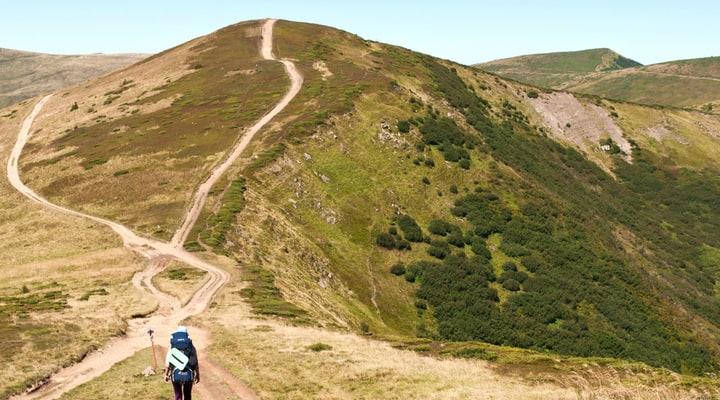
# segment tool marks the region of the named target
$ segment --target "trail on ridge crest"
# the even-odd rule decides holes
[[[282,62],[291,80],[291,87],[277,105],[245,132],[224,160],[196,190],[185,218],[169,243],[139,236],[123,225],[95,216],[89,215],[51,203],[23,184],[19,176],[18,161],[23,148],[28,141],[30,129],[35,118],[52,95],[48,95],[37,103],[29,116],[24,120],[15,145],[8,160],[7,171],[8,180],[17,190],[30,199],[56,211],[106,224],[122,237],[124,245],[149,259],[148,267],[133,278],[134,285],[140,290],[147,290],[158,299],[159,310],[148,318],[129,321],[128,333],[123,337],[111,340],[102,350],[91,353],[79,363],[63,369],[50,377],[33,391],[13,398],[19,400],[42,399],[56,399],[70,390],[103,374],[115,364],[148,347],[148,329],[153,327],[156,337],[164,341],[181,321],[204,311],[217,293],[229,279],[229,275],[223,270],[186,251],[182,246],[200,214],[211,188],[241,154],[256,133],[285,108],[301,89],[303,82],[303,77],[291,61],[276,59],[272,53],[272,32],[275,19],[268,19],[263,25],[260,53],[263,58]],[[204,351],[210,341],[209,333],[199,328],[192,328],[191,335],[198,346],[200,357],[202,381],[195,389],[200,398],[216,399],[228,390],[242,399],[257,399],[256,395],[245,385],[227,371],[207,358]],[[178,300],[157,290],[151,282],[152,277],[161,270],[168,259],[175,259],[208,272],[209,278],[185,306],[181,306]],[[209,375],[217,379],[208,379]]]

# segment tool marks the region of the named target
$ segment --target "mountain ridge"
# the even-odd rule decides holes
[[[713,108],[720,100],[720,83],[717,79],[720,71],[720,57],[709,57],[696,59],[672,61],[643,66],[608,49],[594,49],[574,52],[562,52],[523,56],[477,64],[476,67],[502,76],[542,87],[558,90],[564,90],[650,105],[660,105],[676,107],[689,107],[711,113]],[[616,68],[604,68],[603,54],[607,59],[620,60]],[[577,69],[578,64],[586,67]]]
[[[294,60],[306,81],[296,100],[280,113],[210,192],[207,204],[185,247],[220,260],[233,277],[206,315],[193,320],[229,342],[249,340],[233,314],[244,315],[242,302],[249,301],[260,315],[275,315],[291,324],[307,324],[390,339],[400,348],[438,353],[449,339],[455,352],[486,360],[503,356],[505,345],[569,355],[632,359],[691,375],[714,370],[719,351],[711,342],[717,328],[713,294],[718,243],[712,229],[719,223],[704,205],[717,199],[716,163],[710,158],[720,122],[708,116],[684,110],[662,110],[604,100],[537,92],[534,88],[390,45],[367,41],[346,32],[318,25],[278,21],[275,29],[273,55]],[[52,98],[38,119],[20,163],[21,175],[30,187],[53,201],[124,223],[144,235],[168,241],[193,191],[236,140],[279,99],[289,83],[281,66],[261,59],[258,52],[260,22],[252,21],[227,27]],[[18,246],[16,240],[3,244],[13,257],[4,261],[3,270],[37,261],[114,250],[116,240],[80,240],[56,249]],[[100,310],[118,311],[123,285],[97,276],[90,280],[57,278],[55,298],[76,298],[101,286],[111,297],[92,296]],[[46,281],[15,276],[3,290],[7,297],[48,292]],[[302,378],[303,367],[293,363],[284,378],[320,399],[325,393]],[[141,264],[128,254],[96,264],[99,272],[118,262],[125,277]],[[278,386],[259,364],[252,382],[260,393],[276,393]],[[27,105],[0,116],[2,137],[7,141]],[[84,304],[80,301],[67,301],[66,307],[44,316],[64,321]],[[12,335],[29,338],[39,327],[11,321]],[[227,360],[235,373],[251,378],[234,363],[233,351],[223,350],[213,356]],[[152,306],[145,298],[119,315],[146,313]],[[24,231],[17,218],[3,214],[9,230]],[[83,225],[74,229],[110,238],[101,228]],[[269,318],[269,326],[255,331],[274,336],[281,329]],[[170,274],[157,277],[170,287],[179,286]],[[50,233],[69,222],[42,223]],[[349,384],[340,378],[332,383],[339,392]],[[413,390],[391,385],[409,399]],[[8,195],[14,207],[28,206]],[[378,379],[397,376],[392,368]],[[304,358],[302,349],[290,355]]]
[[[89,79],[108,73],[146,58],[147,54],[99,54],[77,55],[56,55],[0,48],[0,108],[35,96],[77,84]]]
[[[627,58],[608,48],[599,48],[586,50],[563,52],[539,53],[496,60],[485,62],[477,65],[488,71],[493,72],[501,68],[505,69],[514,66],[521,68],[527,68],[531,63],[534,70],[544,73],[577,73],[600,72],[642,66],[639,62]]]

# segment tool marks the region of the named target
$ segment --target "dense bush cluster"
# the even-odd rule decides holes
[[[400,228],[403,231],[405,239],[411,242],[423,242],[423,235],[422,230],[413,218],[407,215],[400,215],[397,221]]]
[[[438,88],[476,130],[481,141],[463,133],[455,121],[431,113],[420,125],[424,146],[437,146],[447,158],[470,159],[472,150],[478,146],[522,176],[522,183],[497,171],[497,179],[516,190],[513,207],[493,190],[479,188],[456,199],[450,213],[472,227],[464,232],[439,219],[428,221],[427,230],[431,236],[423,247],[434,260],[411,263],[405,266],[404,279],[417,285],[417,297],[430,305],[441,337],[450,340],[476,340],[582,356],[607,356],[638,360],[677,371],[700,373],[720,368],[719,356],[711,353],[693,333],[673,324],[659,305],[669,296],[715,325],[720,325],[720,303],[715,297],[716,279],[703,257],[704,245],[720,249],[720,215],[711,211],[720,208],[720,180],[717,173],[673,170],[634,145],[634,164],[617,163],[617,182],[572,148],[568,148],[534,131],[520,111],[508,102],[492,113],[488,102],[474,94],[452,70],[428,59],[427,66],[434,74]],[[647,244],[649,252],[643,256],[662,267],[656,267],[667,289],[663,292],[622,248],[613,234],[619,225]],[[497,250],[513,260],[502,265],[502,273],[495,277],[486,241],[492,234],[502,239]],[[408,241],[410,231],[420,243],[423,232],[411,217],[397,222]],[[490,115],[500,115],[504,121],[494,121]],[[507,293],[500,302],[499,289]]]
[[[223,194],[221,207],[212,215],[208,218],[206,228],[200,234],[200,241],[208,246],[212,247],[214,252],[221,254],[225,252],[224,247],[226,243],[226,235],[232,228],[236,220],[236,216],[245,207],[245,200],[244,195],[246,188],[246,183],[245,178],[240,177],[230,183],[230,184]],[[202,249],[199,243],[191,241],[186,244],[186,249]]]
[[[424,119],[424,123],[420,126],[420,131],[423,136],[423,142],[427,145],[436,146],[442,153],[445,161],[454,162],[460,162],[462,167],[466,169],[470,168],[470,154],[467,148],[474,148],[474,142],[472,137],[468,137],[452,119],[445,117],[439,117],[435,114],[430,114],[430,117]]]

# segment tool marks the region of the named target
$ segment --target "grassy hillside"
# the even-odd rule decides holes
[[[645,104],[655,104],[679,107],[689,107],[699,109],[704,112],[715,113],[720,105],[720,80],[718,72],[720,68],[720,56],[710,58],[679,61],[599,74],[590,78],[577,79],[572,83],[564,86],[564,89]]]
[[[554,392],[598,393],[569,378],[623,370],[638,374],[644,392],[671,390],[678,399],[718,389],[701,375],[716,373],[720,363],[718,300],[716,294],[720,218],[714,212],[720,193],[716,153],[720,122],[706,114],[569,96],[578,111],[571,113],[550,94],[482,72],[322,26],[278,21],[274,31],[274,55],[292,59],[305,77],[301,93],[256,139],[212,192],[201,219],[185,246],[198,252],[212,251],[232,264],[232,279],[208,312],[191,320],[214,331],[213,357],[268,398],[303,393],[308,398],[373,397],[429,398],[454,368],[494,369],[516,378],[512,387],[532,387],[538,382],[550,382]],[[279,100],[289,84],[281,65],[258,56],[259,21],[236,24],[152,57],[128,69],[55,94],[33,126],[33,134],[21,160],[23,181],[51,201],[120,222],[142,234],[168,240],[178,225],[192,192],[242,133]],[[27,344],[27,351],[10,359],[16,378],[0,392],[8,394],[73,358],[55,359],[47,367],[31,361],[65,340],[77,355],[90,348],[83,336],[60,331],[38,343],[41,319],[89,335],[95,330],[69,323],[85,313],[90,320],[111,314],[122,331],[122,319],[150,311],[154,303],[123,283],[144,263],[119,246],[107,230],[30,206],[5,183],[1,185],[8,211],[3,221],[8,255],[0,265],[3,273],[46,266],[48,275],[9,275],[0,292],[5,334]],[[34,104],[28,101],[0,112],[1,150],[7,154],[19,126]],[[364,347],[349,333],[384,340],[396,347],[384,368],[353,355]],[[196,280],[182,265],[157,277],[162,289],[185,299],[195,282],[176,282],[176,269]],[[407,349],[440,359],[423,371],[399,371],[397,365],[417,363]],[[461,376],[446,395],[460,397],[486,385]],[[588,116],[594,111],[622,133],[617,136]],[[338,378],[320,383],[315,371],[331,371]],[[27,227],[28,221],[44,226],[45,237]],[[18,302],[48,305],[17,309]],[[82,306],[86,292],[94,307]],[[110,334],[104,326],[97,341]],[[623,384],[608,377],[605,385]],[[256,317],[248,318],[247,301]],[[421,393],[414,379],[424,381]]]
[[[563,52],[524,56],[478,64],[477,67],[504,77],[542,87],[590,94],[603,97],[645,104],[695,108],[707,112],[711,112],[720,105],[720,82],[718,76],[720,69],[720,58],[716,57],[671,62],[645,66],[617,54],[607,49],[596,49],[576,52]]]
[[[577,76],[600,72],[612,71],[641,66],[642,64],[627,58],[609,49],[604,48],[569,52],[560,52],[522,56],[486,62],[477,66],[482,69],[506,77],[544,87],[560,87]]]
[[[141,60],[148,56],[141,54],[122,54],[112,55],[108,54],[76,55],[55,55],[27,52],[0,48],[0,108],[7,106],[38,95],[74,85],[124,67]]]

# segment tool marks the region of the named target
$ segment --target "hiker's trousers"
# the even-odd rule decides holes
[[[172,385],[174,390],[175,400],[192,400],[192,393],[191,395],[193,383],[191,380],[190,382],[173,382]]]

